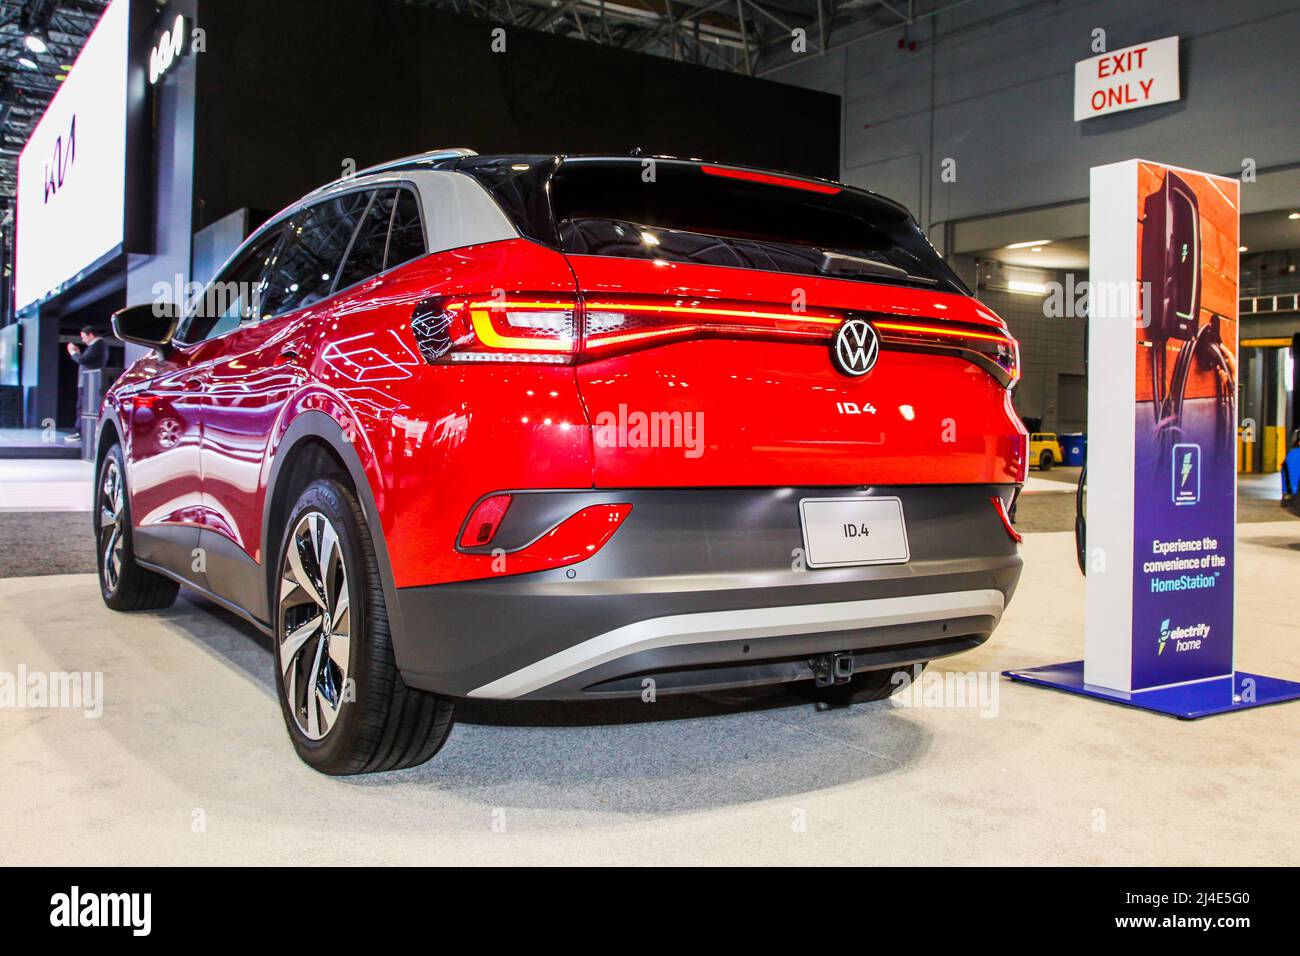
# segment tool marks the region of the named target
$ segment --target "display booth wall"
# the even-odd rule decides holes
[[[360,167],[437,147],[465,146],[483,153],[625,153],[639,146],[647,154],[691,156],[834,178],[839,174],[839,96],[517,28],[493,36],[499,24],[406,5],[365,0],[276,0],[210,0],[199,5],[198,22],[205,32],[206,51],[195,55],[197,67],[194,188],[195,231],[240,207],[274,211],[315,186],[341,176],[349,158]]]

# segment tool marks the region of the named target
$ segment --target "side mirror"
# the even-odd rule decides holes
[[[124,308],[115,313],[111,321],[115,336],[120,340],[159,349],[166,349],[176,331],[179,319],[179,309],[171,303],[151,303]]]

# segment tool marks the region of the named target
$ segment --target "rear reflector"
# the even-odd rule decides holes
[[[1014,542],[1019,543],[1023,542],[1023,537],[1014,527],[1011,521],[1004,502],[1000,496],[990,496],[990,500],[1003,525],[1005,530],[1008,535]]]
[[[508,494],[491,496],[483,500],[472,511],[466,523],[459,541],[460,547],[465,548],[483,547],[491,543],[512,501],[513,496]]]
[[[743,169],[705,164],[700,167],[703,172],[709,175],[802,190],[827,195],[833,195],[842,192],[841,187],[832,184],[776,175]]]
[[[513,571],[531,570],[572,564],[592,556],[608,542],[632,509],[632,505],[622,503],[594,505],[584,508],[520,551],[509,554],[508,565]]]
[[[474,509],[459,540],[458,548],[492,558],[504,557],[505,565],[494,570],[512,573],[523,573],[576,563],[594,555],[608,542],[632,510],[631,503],[598,504],[585,507],[543,533],[522,548],[490,553],[484,550],[493,540],[513,496],[504,494],[487,498]]]

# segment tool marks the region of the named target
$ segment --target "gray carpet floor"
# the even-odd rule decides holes
[[[93,572],[97,569],[91,527],[91,515],[86,512],[0,512],[0,578]]]

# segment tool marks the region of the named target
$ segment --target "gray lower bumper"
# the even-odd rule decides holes
[[[809,655],[851,650],[858,671],[927,660],[975,647],[992,633],[1017,583],[1022,562],[989,501],[990,495],[1010,496],[1007,486],[894,486],[869,488],[727,489],[547,492],[546,509],[568,514],[589,503],[623,501],[633,503],[633,512],[603,551],[580,565],[527,575],[397,590],[406,631],[393,639],[406,683],[453,696],[542,699],[637,695],[649,676],[659,694],[809,678]],[[829,495],[896,495],[903,500],[912,559],[905,564],[802,571],[798,500]]]

